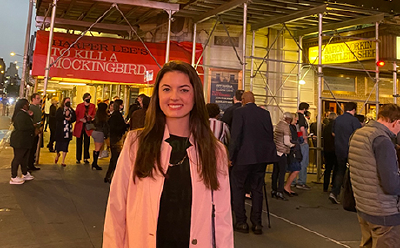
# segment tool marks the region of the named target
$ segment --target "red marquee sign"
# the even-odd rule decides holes
[[[104,81],[130,83],[144,83],[144,76],[147,71],[153,71],[155,76],[160,69],[154,60],[141,42],[120,39],[84,36],[61,58],[50,68],[50,77],[73,78]],[[32,75],[37,76],[43,76],[44,74],[49,36],[49,32],[43,31],[37,31],[36,44],[33,59]],[[51,63],[53,63],[79,36],[62,33],[54,33],[53,43],[51,53]],[[191,63],[191,42],[171,42],[170,47],[170,60],[179,60]],[[161,66],[164,64],[166,43],[146,43],[146,45]],[[202,51],[202,46],[197,43],[196,52],[196,62]],[[148,83],[154,83],[154,80]]]

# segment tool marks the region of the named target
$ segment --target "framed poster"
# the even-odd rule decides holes
[[[210,69],[210,74],[209,72],[210,78],[210,103],[217,103],[223,112],[233,104],[233,98],[238,87],[239,75],[240,71],[232,70],[224,70]]]

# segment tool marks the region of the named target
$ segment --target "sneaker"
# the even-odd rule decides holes
[[[16,178],[11,178],[10,182],[8,183],[13,184],[22,184],[26,181],[20,177],[14,177]]]
[[[332,193],[330,193],[329,196],[329,200],[334,204],[340,204],[340,202],[338,201],[336,196]]]
[[[297,184],[296,187],[297,189],[310,190],[311,188],[305,184],[299,185],[301,184]]]
[[[26,181],[33,180],[34,178],[28,171],[27,174],[22,176],[22,179]]]

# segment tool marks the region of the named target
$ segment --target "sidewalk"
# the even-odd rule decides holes
[[[103,171],[92,171],[89,165],[75,164],[75,138],[70,146],[70,152],[67,156],[67,167],[62,167],[54,164],[55,153],[51,153],[46,149],[41,149],[40,166],[41,170],[33,173],[35,180],[27,182],[22,185],[9,185],[10,175],[10,164],[12,157],[12,149],[6,146],[0,153],[0,248],[21,248],[25,247],[42,248],[76,248],[101,247],[104,217],[109,188],[103,181],[109,159],[100,159],[100,165]],[[312,190],[308,191],[296,190],[300,196],[291,198],[286,202],[281,201],[268,197],[271,214],[271,230],[267,226],[267,215],[263,214],[264,235],[235,233],[235,247],[270,248],[337,248],[344,247],[357,248],[361,236],[356,214],[344,211],[341,205],[332,205],[328,199],[328,194],[322,192],[322,185],[310,183]],[[268,195],[270,192],[270,174],[266,174]],[[250,212],[250,200],[246,204],[248,216]],[[308,181],[316,180],[314,175],[309,175]],[[45,145],[48,140],[49,133],[45,133]]]

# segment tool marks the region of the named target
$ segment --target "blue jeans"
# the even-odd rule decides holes
[[[297,184],[302,185],[306,184],[307,180],[307,168],[309,164],[309,147],[308,143],[304,143],[300,145],[302,155],[301,168],[298,179]]]

